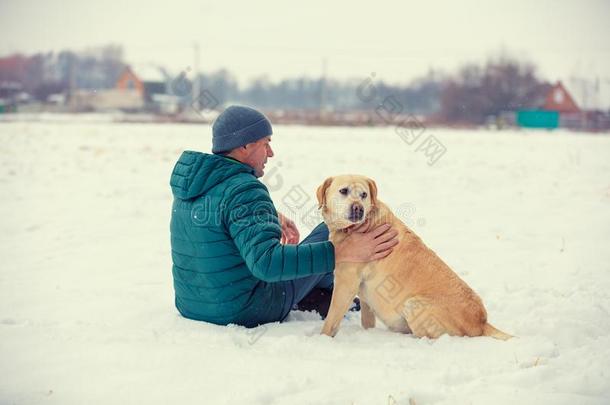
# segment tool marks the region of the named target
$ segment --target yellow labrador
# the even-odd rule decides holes
[[[513,337],[498,330],[487,322],[487,313],[479,296],[456,274],[377,198],[377,188],[375,182],[367,177],[356,175],[343,175],[326,179],[316,192],[324,220],[330,229],[330,241],[337,243],[347,236],[346,229],[362,224],[370,229],[387,222],[398,231],[398,243],[390,255],[380,260],[367,263],[342,263],[337,265],[330,309],[322,330],[323,335],[335,336],[343,317],[356,295],[360,297],[362,326],[366,329],[374,327],[377,316],[390,330],[405,333],[411,333],[419,337],[436,338],[443,334],[459,336],[489,336],[504,340]]]

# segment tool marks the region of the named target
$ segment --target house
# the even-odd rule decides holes
[[[173,113],[177,111],[178,103],[168,93],[169,77],[162,68],[151,65],[146,65],[135,68],[126,65],[117,78],[113,88],[96,90],[80,90],[75,92],[72,97],[71,103],[80,110],[117,110],[134,112],[139,111],[158,113]]]
[[[583,110],[578,104],[573,96],[562,82],[560,80],[546,92],[543,102],[531,109],[520,110],[516,112],[516,122],[518,126],[526,128],[539,128],[554,129],[558,127],[582,130],[592,130],[594,131],[610,129],[610,115],[600,110]]]
[[[581,109],[577,105],[573,98],[560,81],[559,81],[549,90],[545,97],[545,100],[542,109],[548,111],[556,111],[560,113],[580,113]]]
[[[151,112],[162,113],[174,113],[178,111],[179,102],[178,98],[169,94],[169,88],[170,78],[166,71],[158,66],[150,65],[142,65],[134,68],[127,66],[123,71],[117,80],[115,88],[126,91],[137,91],[143,101],[144,109]]]

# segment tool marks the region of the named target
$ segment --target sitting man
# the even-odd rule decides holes
[[[321,223],[304,242],[298,245],[299,235],[293,222],[277,212],[266,187],[257,179],[263,176],[265,164],[274,154],[270,145],[272,130],[269,120],[261,113],[248,107],[230,106],[218,117],[213,126],[213,154],[190,151],[183,152],[174,168],[170,181],[174,198],[170,227],[176,309],[185,317],[225,325],[232,323],[249,327],[285,319],[292,308],[302,302],[315,288],[327,291],[317,309],[325,316],[331,297],[335,264],[341,262],[366,262],[386,257],[397,243],[396,232],[385,224],[367,232],[353,232],[341,243],[334,246],[328,239],[328,229]]]

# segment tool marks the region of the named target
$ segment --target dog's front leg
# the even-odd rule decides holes
[[[325,320],[321,333],[332,337],[336,336],[340,323],[357,293],[360,282],[357,272],[353,265],[348,264],[344,266],[338,266],[335,271],[333,294],[331,299],[331,303],[328,314]]]

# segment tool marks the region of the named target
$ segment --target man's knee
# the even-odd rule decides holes
[[[303,244],[312,243],[324,241],[327,241],[329,237],[329,230],[326,224],[322,222],[312,230],[312,232],[300,243]]]

